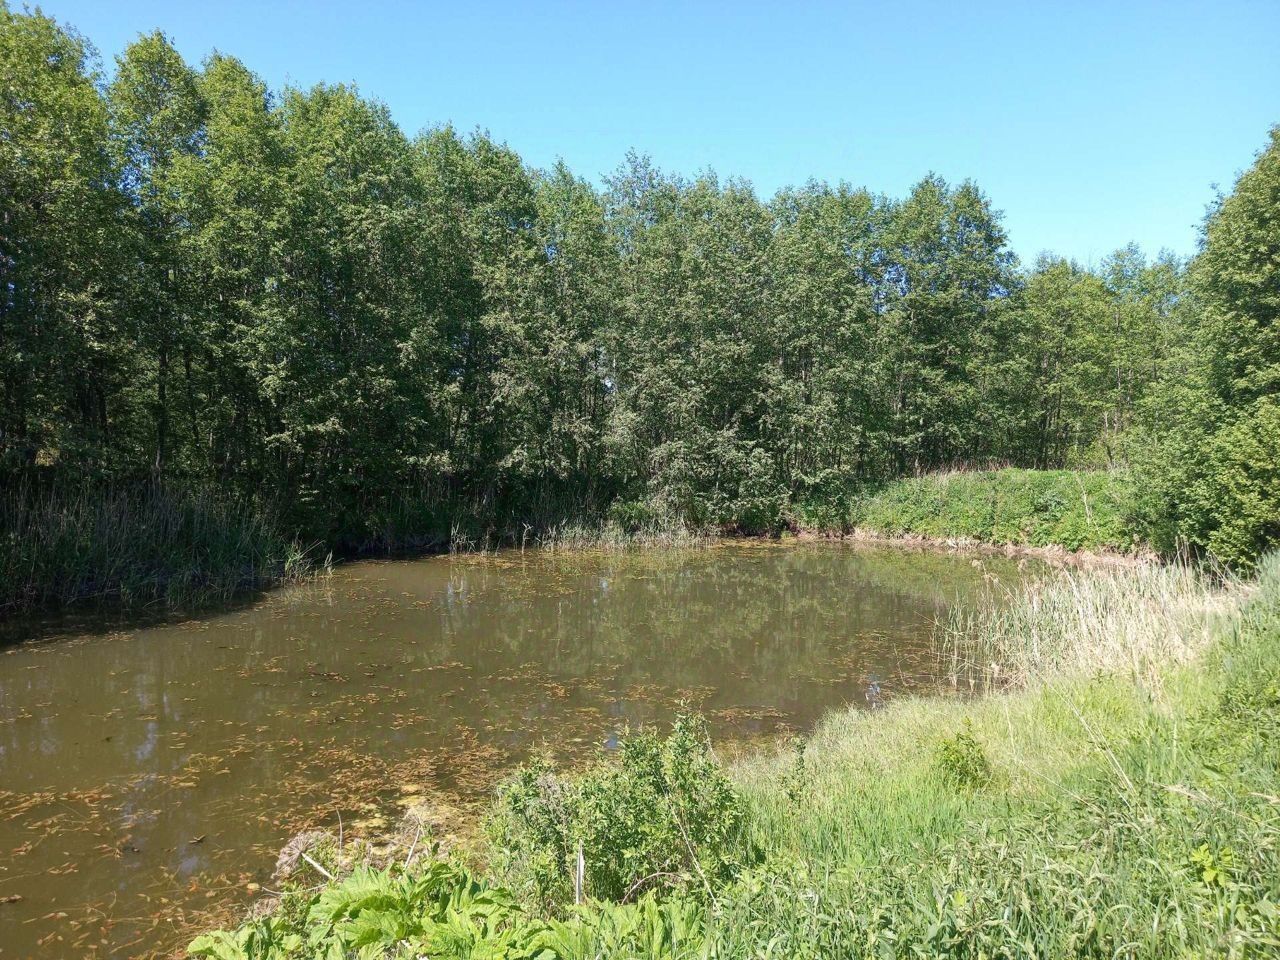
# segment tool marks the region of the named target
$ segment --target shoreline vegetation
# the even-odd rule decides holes
[[[375,849],[316,833],[306,841],[311,859],[274,880],[280,892],[239,929],[201,935],[191,946],[192,956],[229,960],[321,956],[362,949],[370,956],[648,957],[835,956],[1263,956],[1280,948],[1280,773],[1274,745],[1280,726],[1280,557],[1269,556],[1251,580],[1210,576],[1184,564],[1074,570],[1030,585],[1006,605],[954,613],[938,632],[939,669],[957,696],[905,697],[874,711],[851,709],[830,714],[810,736],[721,762],[696,717],[682,718],[668,734],[633,732],[613,755],[570,775],[539,761],[522,768],[501,788],[485,821],[483,839],[450,851],[434,848],[430,820],[419,817],[396,846]]]
[[[286,534],[276,512],[249,501],[235,502],[211,490],[183,493],[145,484],[139,493],[85,488],[42,495],[22,488],[0,500],[0,611],[20,615],[87,607],[146,612],[205,609],[242,595],[294,582],[328,568],[336,558],[322,543],[303,544]],[[817,507],[797,506],[769,533],[744,534],[732,529],[692,528],[673,518],[651,517],[554,522],[540,528],[526,523],[440,525],[434,534],[410,538],[389,529],[379,539],[347,551],[349,557],[467,552],[501,548],[592,549],[693,546],[735,536],[818,536],[948,548],[964,547],[1030,555],[1057,562],[1097,562],[1150,555],[1130,517],[1129,475],[1122,471],[1038,471],[1004,468],[984,471],[951,471],[900,480]]]
[[[283,534],[270,513],[248,504],[237,504],[213,491],[177,492],[145,486],[139,493],[85,488],[45,495],[21,488],[0,500],[0,613],[21,616],[77,608],[146,612],[210,608],[241,596],[299,580],[330,563],[316,545],[306,546]]]
[[[845,522],[855,530],[887,537],[920,537],[935,540],[1034,548],[1054,548],[1074,552],[1133,554],[1149,552],[1135,517],[1135,501],[1130,472],[1121,470],[1035,470],[1006,468],[980,471],[948,471],[897,480],[852,501]]]

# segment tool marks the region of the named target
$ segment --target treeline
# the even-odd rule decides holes
[[[342,84],[274,92],[235,58],[217,53],[193,68],[159,32],[136,40],[104,78],[87,41],[46,17],[0,7],[0,470],[7,484],[179,485],[214,489],[244,502],[269,503],[289,529],[339,546],[431,540],[465,515],[500,531],[577,517],[764,530],[785,522],[795,502],[836,501],[858,486],[957,464],[1108,466],[1142,457],[1154,398],[1185,428],[1179,469],[1190,469],[1205,435],[1223,425],[1266,443],[1224,412],[1250,405],[1246,422],[1268,422],[1277,378],[1256,371],[1259,356],[1275,366],[1276,263],[1249,246],[1276,242],[1275,144],[1256,169],[1272,186],[1231,197],[1209,221],[1208,246],[1193,266],[1124,248],[1092,271],[1052,256],[1020,270],[995,210],[976,185],[926,177],[901,199],[815,182],[762,201],[745,181],[671,176],[634,154],[598,189],[564,167],[534,171],[503,143],[444,127],[407,138],[383,105]],[[1177,500],[1188,483],[1169,481],[1145,513],[1169,535],[1208,546],[1216,522]],[[1261,279],[1226,280],[1233,251],[1256,261]],[[1219,225],[1254,203],[1254,241]],[[1256,329],[1238,325],[1239,310],[1257,309]]]

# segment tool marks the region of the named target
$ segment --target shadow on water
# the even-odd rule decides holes
[[[74,637],[103,636],[128,630],[137,630],[177,624],[194,619],[211,617],[253,607],[274,591],[270,588],[239,591],[231,597],[193,606],[171,607],[159,604],[125,606],[118,604],[86,605],[63,611],[16,614],[0,611],[0,649],[24,643],[36,643]]]
[[[173,949],[197,926],[234,919],[250,902],[249,884],[265,881],[281,845],[300,829],[342,821],[350,832],[376,831],[405,799],[428,797],[464,811],[483,803],[504,771],[539,751],[571,761],[612,745],[628,726],[667,721],[683,703],[706,714],[716,737],[740,742],[809,728],[826,710],[847,704],[872,710],[905,690],[933,685],[932,625],[950,606],[1025,575],[1008,561],[827,544],[732,543],[689,549],[606,552],[527,552],[343,564],[327,577],[241,601],[215,614],[143,625],[91,618],[79,626],[64,617],[33,632],[44,640],[0,649],[0,956],[131,956]]]

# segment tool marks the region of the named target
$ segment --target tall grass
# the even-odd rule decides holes
[[[1015,681],[1003,691],[976,699],[906,699],[875,715],[851,710],[829,717],[804,745],[740,762],[733,774],[752,805],[754,828],[777,864],[752,885],[727,896],[708,936],[722,955],[750,955],[767,937],[779,955],[838,956],[876,955],[1054,957],[1263,956],[1280,949],[1280,757],[1268,746],[1280,699],[1280,562],[1273,562],[1253,590],[1209,580],[1184,567],[1091,571],[1036,585],[1002,610],[975,614],[951,624]],[[1246,686],[1245,707],[1225,710]]]
[[[201,492],[177,493],[150,486],[136,490],[103,490],[87,487],[40,493],[24,488],[0,498],[0,610],[21,613],[46,608],[93,604],[176,607],[197,606],[226,599],[239,591],[260,588],[304,575],[315,561],[314,553],[280,532],[266,512]]]
[[[1145,564],[1129,569],[1069,570],[1025,584],[1002,602],[953,608],[937,639],[957,675],[980,679],[984,686],[1024,685],[1036,679],[1090,676],[1095,674],[1126,675],[1150,686],[1169,667],[1187,663],[1201,654],[1238,604],[1246,585],[1224,573],[1212,574],[1181,560],[1167,565]]]
[[[587,522],[565,522],[536,533],[530,531],[532,543],[540,548],[555,550],[575,550],[588,549],[621,550],[644,547],[683,547],[705,545],[714,538],[709,532],[697,530],[675,521],[652,521],[629,528],[607,520],[595,523]]]

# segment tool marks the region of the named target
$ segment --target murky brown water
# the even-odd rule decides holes
[[[542,748],[567,758],[610,745],[626,725],[668,719],[682,700],[707,714],[718,737],[745,738],[805,728],[833,706],[864,703],[872,680],[889,696],[928,680],[930,626],[955,600],[971,599],[995,578],[1009,583],[1021,575],[1010,562],[828,544],[799,544],[616,553],[519,553],[344,565],[323,582],[277,592],[248,607],[176,625],[67,636],[0,650],[0,957],[154,956],[185,943],[193,926],[236,919],[251,899],[247,884],[267,880],[279,847],[302,827],[359,822],[403,790],[435,793],[463,805],[481,801],[501,772]]]

